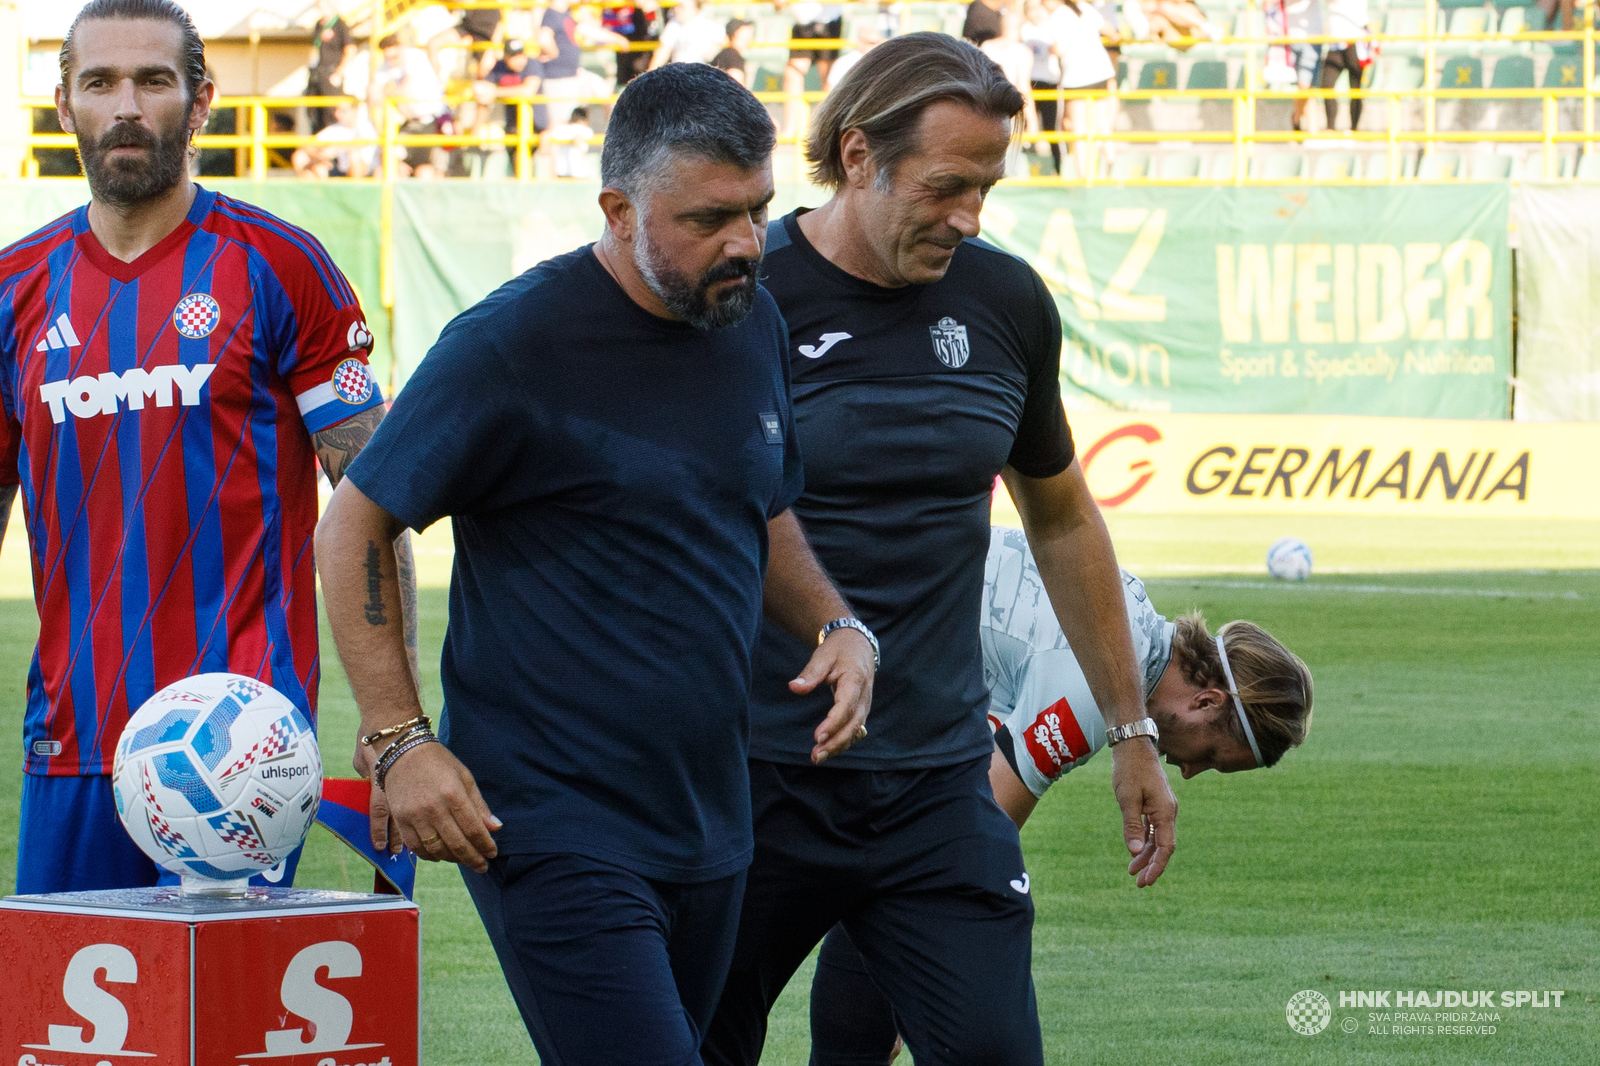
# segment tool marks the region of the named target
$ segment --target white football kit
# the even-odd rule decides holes
[[[985,676],[991,695],[989,718],[999,748],[1028,790],[1041,798],[1053,782],[1106,746],[1105,722],[1084,674],[1058,622],[1022,530],[994,526],[985,571],[985,588],[980,627]],[[1153,609],[1141,580],[1124,570],[1122,574],[1128,615],[1146,699],[1162,676],[1170,660],[1174,626]]]

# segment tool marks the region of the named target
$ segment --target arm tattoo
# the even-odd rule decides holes
[[[370,439],[386,412],[382,406],[376,406],[345,421],[314,434],[312,440],[318,457],[331,485],[337,487],[349,465]]]
[[[376,542],[369,540],[365,562],[368,596],[368,601],[364,606],[365,619],[372,626],[382,626],[387,624],[383,600],[381,580],[380,552]]]

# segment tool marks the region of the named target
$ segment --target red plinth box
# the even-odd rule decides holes
[[[253,890],[248,898],[221,900],[185,896],[174,888],[10,897],[0,903],[0,1063],[41,1066],[419,1066],[419,917],[415,906],[399,897],[292,889]]]

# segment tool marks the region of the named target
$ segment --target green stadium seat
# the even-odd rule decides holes
[[[1511,155],[1492,153],[1476,153],[1469,158],[1466,176],[1467,180],[1483,182],[1509,181],[1512,174],[1514,159]]]
[[[1170,61],[1151,61],[1145,63],[1141,70],[1137,86],[1138,90],[1176,90],[1179,86],[1177,63]]]
[[[1119,60],[1117,64],[1117,69],[1116,80],[1119,87],[1126,87],[1129,73],[1129,67],[1127,62],[1123,60]]]
[[[1548,174],[1546,170],[1543,151],[1536,151],[1523,161],[1520,176],[1523,180],[1542,181],[1564,180],[1572,177],[1572,156],[1564,153],[1557,153]]]
[[[1427,27],[1426,12],[1420,9],[1398,8],[1392,5],[1385,19],[1383,32],[1387,35],[1416,37],[1425,33]],[[1423,42],[1418,40],[1386,42],[1382,48],[1387,57],[1420,56],[1424,48]]]
[[[1198,60],[1193,63],[1190,69],[1186,87],[1190,90],[1224,90],[1228,88],[1228,66],[1225,60]]]
[[[1524,18],[1525,32],[1542,32],[1546,31],[1548,24],[1547,16],[1544,10],[1538,7],[1530,7],[1525,9]]]
[[[1145,177],[1150,160],[1145,152],[1125,151],[1117,155],[1111,165],[1109,175],[1112,181],[1126,181]]]
[[[1588,151],[1579,159],[1576,171],[1576,180],[1586,182],[1600,182],[1600,153]]]
[[[1447,36],[1461,37],[1494,32],[1494,15],[1490,10],[1480,5],[1475,7],[1461,7],[1451,12],[1448,21]]]
[[[1531,89],[1535,87],[1535,73],[1533,57],[1525,55],[1509,55],[1501,58],[1496,62],[1490,84],[1491,89]]]
[[[1064,151],[1062,159],[1060,176],[1066,181],[1080,181],[1081,177],[1076,158],[1069,153]]]
[[[1233,153],[1230,151],[1217,154],[1212,160],[1208,176],[1211,181],[1221,183],[1230,183],[1234,180],[1235,172],[1235,161]]]
[[[1190,152],[1165,152],[1156,157],[1155,177],[1161,180],[1173,181],[1194,179],[1200,176],[1202,159],[1199,154]]]
[[[1460,165],[1460,158],[1457,153],[1451,152],[1430,151],[1424,154],[1417,172],[1417,179],[1421,181],[1430,181],[1451,180],[1456,178]]]
[[[1424,80],[1424,67],[1421,59],[1410,56],[1382,56],[1377,62],[1378,69],[1373,79],[1372,88],[1385,91],[1408,92],[1421,88]]]
[[[1583,84],[1582,59],[1578,56],[1554,56],[1548,65],[1543,82],[1543,88],[1581,88]]]
[[[1366,179],[1372,181],[1397,181],[1412,178],[1415,172],[1415,156],[1409,151],[1398,154],[1396,161],[1398,172],[1391,176],[1389,172],[1388,152],[1375,152],[1368,157],[1365,173]]]
[[[1356,170],[1356,158],[1353,153],[1337,152],[1323,152],[1316,154],[1312,177],[1316,182],[1344,181],[1358,176]]]
[[[749,88],[754,92],[782,92],[782,76],[781,71],[766,67],[759,67],[755,72],[750,81]]]
[[[1438,87],[1444,89],[1479,89],[1483,87],[1482,60],[1474,56],[1456,55],[1445,60],[1440,69]]]
[[[1303,177],[1305,168],[1305,157],[1299,152],[1275,152],[1270,154],[1256,156],[1251,162],[1251,177],[1256,180],[1273,181],[1298,180]]]

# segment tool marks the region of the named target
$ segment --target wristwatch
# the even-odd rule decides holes
[[[829,622],[820,629],[817,642],[819,647],[827,637],[837,630],[845,628],[853,629],[864,635],[871,645],[874,655],[874,670],[878,668],[881,661],[879,641],[869,628],[857,618],[851,617],[843,617]]]
[[[1119,743],[1137,736],[1149,736],[1153,742],[1159,741],[1159,732],[1155,721],[1148,716],[1132,723],[1111,727],[1106,730],[1109,745],[1114,746]]]

